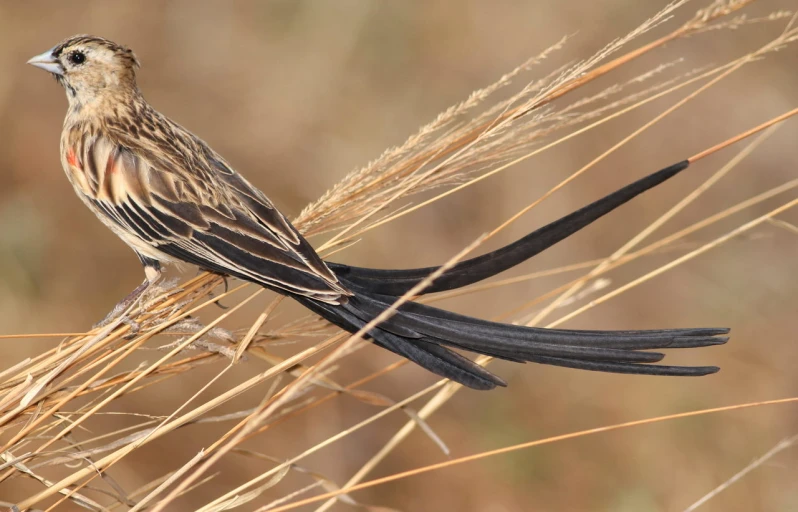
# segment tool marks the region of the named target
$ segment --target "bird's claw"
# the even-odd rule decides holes
[[[130,331],[125,337],[126,340],[132,339],[136,337],[139,333],[141,329],[141,324],[138,322],[127,316],[120,317],[120,322],[125,324],[130,327]]]

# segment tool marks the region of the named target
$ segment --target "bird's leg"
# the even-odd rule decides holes
[[[112,321],[118,318],[132,305],[142,297],[144,293],[160,279],[161,275],[161,267],[158,261],[138,254],[144,266],[145,276],[145,280],[113,308],[105,318],[94,327],[101,327],[107,325]],[[139,330],[139,325],[134,321],[125,315],[120,318],[121,322],[126,323],[131,326],[132,333],[135,334]]]
[[[227,293],[229,289],[228,276],[224,275],[221,275],[222,278],[224,283],[224,290],[223,294]],[[214,302],[218,308],[225,310],[229,309],[229,307],[224,305],[219,301]]]
[[[197,275],[203,272],[208,272],[219,276],[223,279],[224,285],[224,292],[222,293],[227,293],[229,288],[228,280],[228,276],[214,271],[206,269],[202,267],[198,267],[198,271]],[[219,300],[213,303],[222,310],[226,310],[230,307],[223,305]],[[213,298],[215,296],[212,289],[209,296]]]

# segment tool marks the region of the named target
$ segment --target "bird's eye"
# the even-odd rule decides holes
[[[79,51],[74,51],[69,54],[68,59],[72,64],[77,65],[81,64],[85,62],[86,58],[85,54]]]

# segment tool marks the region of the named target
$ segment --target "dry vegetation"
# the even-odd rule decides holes
[[[757,403],[706,397],[657,417],[641,406],[635,420],[576,422],[562,434],[537,436],[533,431],[502,438],[491,451],[482,446],[457,447],[451,459],[445,456],[455,442],[437,430],[434,415],[462,389],[444,380],[420,387],[406,377],[382,388],[373,386],[406,363],[393,360],[377,370],[354,363],[363,352],[375,350],[358,337],[339,332],[310,315],[285,321],[284,302],[258,287],[204,273],[179,283],[171,280],[128,311],[136,326],[119,322],[87,332],[5,336],[5,342],[24,343],[26,338],[50,337],[58,341],[24,359],[4,359],[0,374],[0,454],[0,499],[12,499],[20,511],[77,506],[94,510],[313,510],[364,508],[357,490],[482,458],[503,457],[516,450],[590,436],[585,443],[603,443],[595,434],[660,422],[672,426],[690,416],[723,414],[736,408],[754,416],[765,407],[793,407],[798,397],[764,396]],[[780,59],[798,37],[798,28],[791,12],[749,15],[751,1],[719,0],[704,6],[674,2],[628,35],[614,40],[590,58],[540,72],[542,64],[561,61],[559,53],[579,35],[560,41],[445,112],[406,141],[345,178],[300,213],[295,222],[327,257],[344,258],[344,251],[378,227],[390,231],[393,222],[537,156],[560,150],[561,145],[656,105],[655,112],[592,155],[589,161],[486,234],[450,259],[451,264],[501,232],[560,189],[619,152],[658,123],[689,109],[761,60]],[[723,203],[718,210],[656,236],[675,217],[699,202],[774,134],[795,111],[787,109],[783,115],[769,119],[764,115],[744,133],[719,132],[712,147],[693,147],[692,163],[702,160],[702,179],[681,200],[661,213],[606,257],[520,274],[423,300],[440,300],[480,293],[558,275],[549,290],[506,307],[501,319],[539,326],[560,325],[710,251],[736,251],[729,243],[737,238],[754,245],[764,226],[772,226],[777,236],[796,237],[798,229],[787,213],[797,204],[795,178]],[[723,41],[751,28],[768,32],[768,41],[727,61],[699,68],[680,60],[662,64],[656,52],[677,41],[686,55],[693,46]],[[346,439],[365,448],[354,458],[360,468],[341,479],[339,470],[331,476],[317,457]],[[418,428],[432,441],[416,440],[439,451],[414,463],[384,462],[409,446],[408,436]],[[276,457],[262,446],[278,447],[285,432],[327,422],[334,433],[291,441]],[[729,486],[795,443],[793,436],[747,467],[728,468]],[[194,456],[157,460],[150,448],[164,441]],[[386,436],[377,445],[370,430],[383,418],[393,417]],[[249,471],[230,474],[218,468],[246,461]],[[158,478],[114,477],[119,467]],[[629,267],[635,277],[625,282],[607,276]],[[389,506],[395,501],[376,492],[367,500]],[[331,404],[352,401],[365,407],[331,409]],[[696,355],[709,364],[722,348]],[[640,164],[646,173],[673,161]],[[138,399],[136,410],[117,405],[133,396]],[[161,402],[177,389],[181,400]],[[697,282],[682,293],[689,295],[701,285]],[[474,415],[502,413],[471,409]],[[716,496],[708,485],[706,504]],[[415,478],[403,489],[412,493]],[[446,484],[442,492],[458,492]]]

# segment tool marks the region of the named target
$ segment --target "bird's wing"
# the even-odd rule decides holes
[[[183,159],[168,154],[122,144],[107,137],[76,140],[65,148],[65,164],[72,169],[72,182],[98,213],[110,219],[115,231],[135,248],[143,245],[173,258],[194,264],[208,270],[234,276],[269,287],[332,303],[338,303],[341,297],[349,294],[310,245],[264,195],[233,170],[203,144],[198,155]]]

